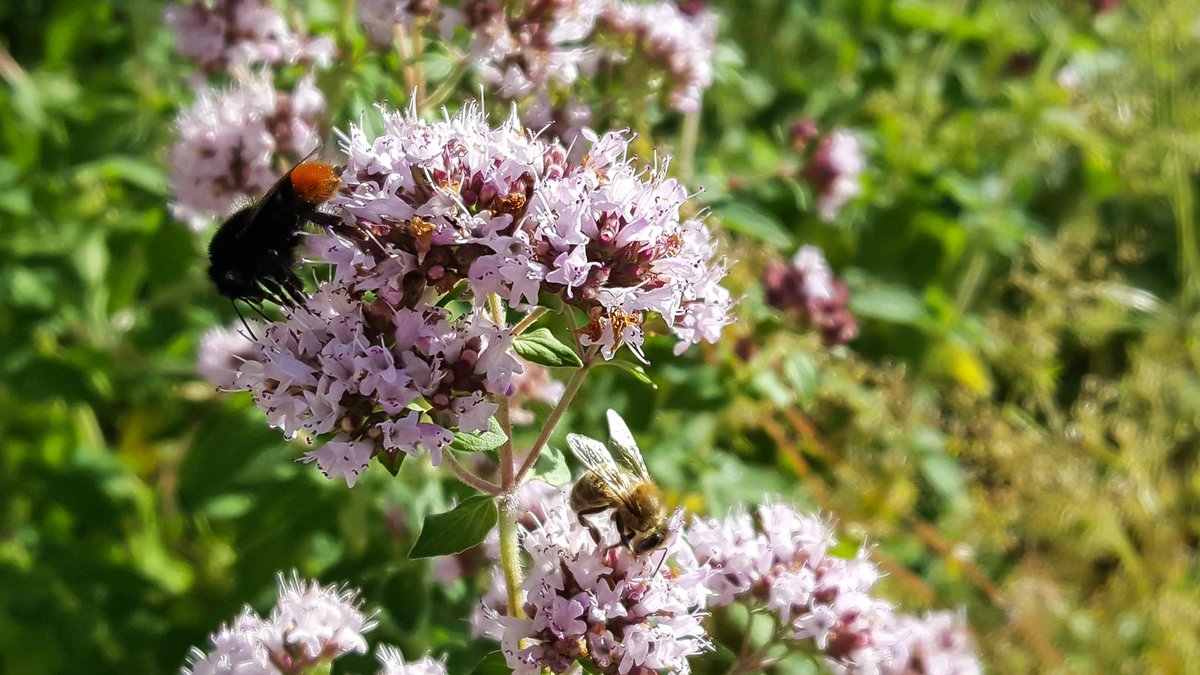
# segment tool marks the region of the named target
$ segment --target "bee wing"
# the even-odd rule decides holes
[[[306,162],[316,155],[320,147],[319,145],[303,158],[286,171],[254,204],[252,208],[251,214],[247,220],[247,227],[243,231],[247,230],[249,225],[255,221],[262,208],[274,197],[285,184],[289,184],[293,172],[297,167]]]
[[[652,480],[636,442],[625,422],[614,410],[610,409],[606,412],[610,435],[610,446],[618,463],[638,473],[642,479],[648,481]]]
[[[594,473],[599,477],[610,487],[624,494],[636,487],[638,481],[616,462],[606,446],[598,441],[578,434],[568,434],[566,440],[571,451],[586,469]]]

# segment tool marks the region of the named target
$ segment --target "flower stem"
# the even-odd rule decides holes
[[[502,491],[501,487],[477,476],[464,467],[453,455],[448,449],[442,455],[442,464],[448,468],[460,481],[467,485],[487,494],[494,495],[499,495]]]
[[[567,383],[564,393],[546,421],[539,436],[531,448],[515,478],[516,485],[520,484],[537,459],[561,417],[581,386],[583,381],[594,364],[599,348],[599,344],[590,346],[582,358],[583,363],[582,367],[578,368]]]
[[[525,616],[522,605],[520,588],[521,584],[521,574],[517,525],[518,502],[514,493],[510,492],[499,497],[498,529],[500,550],[500,561],[505,581],[509,616],[520,618]]]
[[[544,307],[537,307],[524,317],[514,326],[513,331],[514,336],[522,334],[526,330],[542,316],[549,311]]]
[[[684,115],[681,145],[679,170],[681,178],[685,185],[689,185],[694,177],[695,155],[699,135],[700,121],[700,112],[699,109]]]

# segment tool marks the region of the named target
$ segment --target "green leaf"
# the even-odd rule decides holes
[[[425,518],[421,533],[409,553],[409,558],[413,559],[455,554],[468,549],[482,542],[488,533],[496,524],[498,516],[497,509],[492,497],[488,495],[475,495],[464,500],[448,512],[430,515]]]
[[[855,290],[851,296],[849,306],[852,312],[858,316],[867,317],[900,324],[916,324],[926,317],[925,304],[908,290],[898,286],[887,285],[867,287]]]
[[[577,368],[582,366],[582,361],[572,348],[561,342],[546,328],[538,328],[516,337],[513,342],[514,351],[522,358],[529,362],[548,367],[566,367]]]
[[[572,481],[572,476],[563,453],[550,447],[545,447],[535,463],[531,477],[538,479],[556,487],[564,485]]]
[[[378,461],[393,477],[397,476],[399,472],[404,460],[408,455],[404,452],[396,452],[394,457],[389,457],[388,453],[384,452],[376,455]]]
[[[648,385],[654,389],[658,388],[657,384],[651,380],[645,371],[642,365],[625,359],[617,358],[606,361],[600,361],[601,364],[614,366],[626,371],[633,375],[638,380]]]
[[[483,432],[457,433],[454,440],[449,447],[453,450],[464,452],[486,452],[494,450],[502,445],[507,440],[500,425],[495,418],[489,418],[488,423],[489,429]]]
[[[721,218],[723,228],[754,238],[779,248],[788,248],[792,246],[791,238],[777,219],[772,215],[741,202],[730,202],[722,204],[714,204],[714,209]]]
[[[794,352],[784,359],[782,366],[783,374],[786,380],[793,388],[802,403],[806,406],[811,405],[816,396],[818,376],[816,368],[810,359],[805,355],[799,352]]]
[[[471,672],[471,675],[510,675],[511,671],[502,653],[498,650],[489,653],[477,664]]]

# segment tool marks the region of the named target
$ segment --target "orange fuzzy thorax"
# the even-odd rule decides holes
[[[291,171],[291,183],[296,196],[302,201],[313,206],[321,204],[328,200],[336,191],[340,183],[337,173],[333,166],[320,161],[312,161],[298,165]]]

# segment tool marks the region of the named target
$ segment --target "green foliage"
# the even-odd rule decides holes
[[[497,510],[494,498],[488,495],[475,495],[464,500],[453,509],[447,512],[427,516],[420,534],[409,553],[409,558],[424,558],[456,554],[478,545],[497,524]]]
[[[708,514],[770,495],[834,514],[850,551],[868,544],[888,572],[884,592],[910,609],[965,606],[990,670],[997,672],[1186,672],[1200,661],[1196,543],[1200,538],[1200,391],[1197,308],[1200,286],[1195,201],[1200,165],[1200,59],[1195,2],[1133,2],[1096,16],[1087,3],[732,0],[714,3],[724,16],[716,82],[706,95],[693,157],[676,116],[601,76],[585,84],[608,103],[595,111],[595,127],[634,127],[645,157],[656,147],[683,155],[675,167],[727,232],[739,320],[721,343],[674,356],[666,338],[647,341],[649,368],[624,360],[594,370],[559,429],[604,438],[604,410],[614,408],[628,421],[669,501]],[[450,672],[498,672],[491,642],[467,640],[462,623],[491,577],[477,546],[496,519],[495,502],[473,494],[423,461],[396,463],[350,490],[293,461],[309,446],[272,431],[245,395],[217,395],[193,373],[200,332],[236,317],[204,280],[204,240],[169,215],[165,161],[173,117],[192,97],[161,21],[163,2],[19,1],[0,4],[0,470],[0,672],[168,672],[243,604],[269,603],[278,569],[358,584],[381,622],[374,636],[410,653],[447,652]],[[804,243],[819,244],[850,288],[862,336],[836,351],[765,305],[757,279],[764,266]],[[399,57],[375,58],[338,2],[299,2],[314,28],[337,34],[341,56],[318,80],[332,101],[335,126],[370,116],[375,99],[408,100]],[[830,223],[819,220],[802,169],[813,148],[793,149],[786,128],[799,117],[862,134],[869,159],[863,194]],[[518,353],[545,366],[578,367],[578,356],[544,328],[516,340]],[[750,618],[721,613],[711,618],[718,649],[696,672],[725,672]],[[495,423],[487,432],[457,437],[453,448],[483,468],[504,437]],[[459,76],[452,54],[436,44],[420,61],[432,88]],[[455,581],[435,581],[429,556],[464,550]],[[566,458],[548,451],[533,470],[559,484],[569,480]],[[778,672],[819,672],[819,663],[783,661]],[[1056,81],[1064,65],[1082,76],[1077,88]],[[514,446],[527,448],[538,428],[517,428]],[[467,76],[446,103],[477,93]],[[367,673],[373,662],[364,657],[337,670]]]
[[[573,348],[564,343],[554,336],[548,328],[539,328],[522,333],[513,340],[513,348],[516,354],[526,361],[546,367],[571,368],[580,368],[583,364]]]

